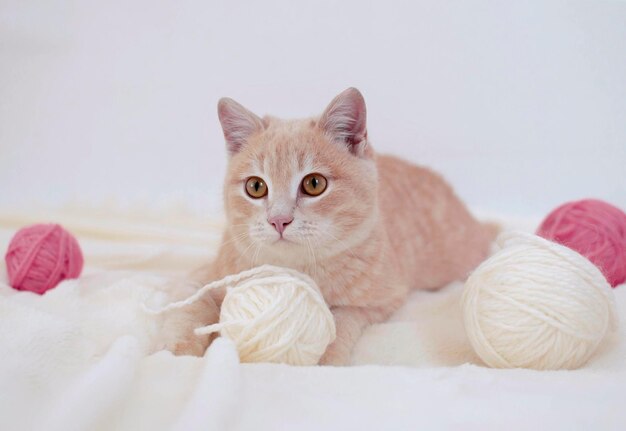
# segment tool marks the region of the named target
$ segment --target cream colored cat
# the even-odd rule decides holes
[[[475,220],[441,177],[430,171],[390,156],[377,155],[369,143],[366,126],[366,109],[363,97],[357,89],[349,88],[336,97],[318,119],[284,120],[272,117],[260,118],[233,100],[225,98],[219,101],[218,110],[229,155],[228,171],[224,186],[224,196],[227,224],[218,257],[205,272],[204,283],[265,263],[293,268],[308,274],[317,282],[336,320],[338,338],[327,350],[320,364],[347,364],[355,343],[367,325],[384,320],[403,303],[410,289],[436,289],[453,280],[465,277],[487,254],[494,232]],[[221,303],[223,291],[216,295],[216,303]]]

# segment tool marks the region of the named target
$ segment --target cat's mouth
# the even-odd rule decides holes
[[[275,245],[276,244],[287,243],[294,244],[294,242],[288,239],[283,236],[280,236],[279,238],[272,242],[274,243],[271,244]]]

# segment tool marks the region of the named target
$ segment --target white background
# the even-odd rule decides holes
[[[121,1],[0,0],[0,206],[59,205],[70,202],[156,203],[178,199],[204,209],[219,202],[226,157],[215,108],[218,97],[229,95],[258,113],[292,117],[318,114],[336,93],[351,85],[363,90],[368,105],[370,138],[380,152],[391,152],[440,170],[453,184],[460,195],[474,207],[512,215],[543,214],[565,200],[592,196],[603,198],[626,209],[626,2],[344,1]]]

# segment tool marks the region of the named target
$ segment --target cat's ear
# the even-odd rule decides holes
[[[264,127],[262,120],[256,115],[232,99],[228,98],[221,98],[218,103],[218,115],[223,131],[226,142],[227,149],[230,156],[239,152],[245,145],[249,137],[255,133],[262,131]]]
[[[365,101],[361,93],[355,88],[348,88],[333,99],[320,118],[319,125],[331,139],[339,144],[347,146],[350,152],[360,157],[364,156],[367,144],[366,115],[366,110]]]

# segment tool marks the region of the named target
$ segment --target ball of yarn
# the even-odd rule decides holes
[[[80,275],[83,265],[83,255],[77,240],[67,231],[58,224],[36,224],[19,230],[11,240],[5,258],[10,285],[16,289],[42,294],[55,287],[60,281],[70,278],[76,278]]]
[[[538,235],[566,246],[585,256],[600,268],[611,285],[614,287],[626,281],[626,214],[618,208],[602,201],[591,199],[586,199],[564,204],[552,211],[541,224],[537,231]]]
[[[157,313],[177,308],[181,308],[198,300],[210,290],[226,287],[227,291],[221,306],[220,319],[219,323],[196,329],[194,333],[201,335],[219,332],[221,336],[231,339],[235,343],[241,362],[271,362],[295,365],[316,365],[328,346],[336,337],[334,319],[318,287],[311,278],[294,270],[268,265],[264,265],[241,273],[228,276],[220,280],[207,284],[191,297],[183,301],[169,305]]]
[[[565,369],[578,368],[587,362],[610,329],[616,327],[615,305],[612,291],[604,276],[589,260],[571,249],[532,234],[508,232],[501,234],[497,241],[501,249],[479,266],[466,281],[462,299],[465,328],[470,341],[476,352],[488,366],[500,368]]]

